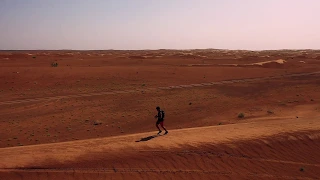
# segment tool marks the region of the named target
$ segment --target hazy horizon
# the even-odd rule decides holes
[[[0,50],[107,50],[111,49],[118,50],[171,49],[216,49],[249,50],[301,49],[320,49],[320,22],[316,22],[320,15],[320,1],[314,0],[270,0],[266,1],[254,0],[226,0],[222,1],[214,0],[168,0],[158,1],[138,0],[134,1],[126,0],[94,0],[90,1],[80,0],[27,0],[1,0],[0,5]]]

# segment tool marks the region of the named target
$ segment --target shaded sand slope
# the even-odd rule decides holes
[[[247,123],[176,130],[171,130],[168,135],[155,137],[153,132],[114,137],[74,141],[69,142],[21,147],[4,148],[0,150],[1,163],[0,179],[107,179],[218,179],[317,179],[320,175],[320,123],[319,118],[292,118],[284,117],[283,119],[269,120]]]

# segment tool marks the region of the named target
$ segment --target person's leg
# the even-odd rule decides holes
[[[163,121],[161,121],[160,124],[162,128],[166,131],[166,134],[168,132],[166,128],[165,128],[163,123],[165,122]]]
[[[160,134],[162,132],[160,128],[159,127],[159,123],[161,122],[157,121],[156,124],[156,126],[159,131]]]

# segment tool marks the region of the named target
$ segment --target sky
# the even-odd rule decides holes
[[[89,0],[0,0],[0,49],[5,50],[62,49],[87,50],[120,49],[205,49],[203,48],[262,50],[271,49],[320,49],[320,0],[314,0]]]

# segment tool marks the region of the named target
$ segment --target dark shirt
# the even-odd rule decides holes
[[[162,111],[159,111],[157,117],[158,117],[158,121],[163,121],[164,119],[162,116]]]

